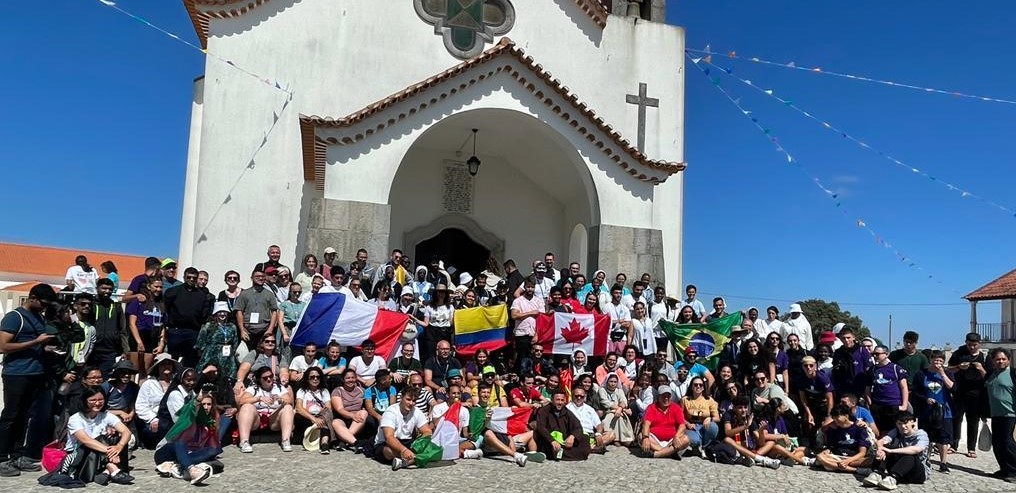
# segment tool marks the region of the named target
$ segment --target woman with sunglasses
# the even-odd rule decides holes
[[[57,470],[62,474],[84,482],[95,482],[104,486],[110,482],[120,484],[131,484],[135,478],[127,474],[129,455],[128,444],[132,433],[120,419],[106,411],[106,399],[101,387],[88,387],[82,395],[81,411],[71,416],[67,424],[67,439],[64,450],[67,454]]]
[[[771,333],[765,337],[765,350],[769,355],[769,359],[772,363],[769,378],[770,381],[782,387],[787,394],[790,394],[789,367],[789,357],[784,350],[784,346],[780,334],[776,333]]]
[[[255,383],[246,389],[239,400],[240,408],[237,414],[237,421],[240,444],[239,448],[242,453],[252,453],[253,449],[250,443],[250,435],[252,431],[265,428],[275,431],[281,431],[280,446],[284,452],[292,452],[291,440],[295,414],[293,406],[294,399],[291,390],[276,383],[276,377],[270,367],[264,366],[255,371]]]
[[[329,454],[329,444],[331,437],[332,406],[328,390],[324,386],[324,376],[322,370],[318,367],[309,367],[304,375],[302,388],[296,392],[296,414],[313,426],[319,429],[319,452],[323,455]]]
[[[266,333],[259,342],[256,351],[249,352],[242,360],[237,371],[237,380],[235,386],[237,393],[241,392],[244,384],[248,386],[258,383],[250,378],[251,374],[264,367],[268,367],[277,380],[278,384],[284,387],[289,384],[289,374],[288,369],[290,362],[286,356],[278,352],[278,340],[274,334]]]
[[[217,301],[222,302],[226,302],[231,312],[233,311],[233,306],[237,297],[239,296],[243,289],[239,287],[240,278],[240,274],[234,270],[226,271],[224,278],[227,288],[219,292],[217,297]]]
[[[704,456],[704,450],[710,446],[717,438],[719,434],[719,422],[720,418],[717,402],[708,395],[704,378],[696,376],[691,379],[688,392],[681,401],[687,423],[686,432],[693,449],[698,450],[700,455]]]

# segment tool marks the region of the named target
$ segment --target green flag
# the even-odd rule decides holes
[[[664,320],[659,321],[660,328],[666,333],[668,338],[675,346],[682,355],[688,346],[694,348],[700,357],[708,360],[713,358],[721,352],[724,345],[730,338],[733,328],[739,326],[742,321],[742,315],[739,311],[717,319],[714,319],[707,323],[689,324],[678,324]]]

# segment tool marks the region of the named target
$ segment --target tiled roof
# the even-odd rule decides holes
[[[270,2],[270,0],[182,0],[191,20],[202,47],[207,48],[207,41],[209,34],[209,23],[212,18],[226,19],[240,16],[251,11],[256,8]],[[599,0],[574,0],[578,7],[601,29],[606,26],[608,12]]]
[[[1016,268],[966,295],[964,298],[970,301],[993,300],[1001,299],[1016,298]]]
[[[319,190],[323,189],[323,175],[325,164],[325,148],[327,144],[340,145],[352,144],[376,133],[446,98],[499,73],[506,73],[549,107],[629,174],[641,180],[655,183],[663,181],[654,176],[648,176],[639,168],[646,168],[672,174],[685,170],[686,163],[650,159],[599,116],[558,80],[526,54],[509,37],[504,37],[496,45],[477,56],[373,103],[360,110],[339,119],[301,115],[305,179],[316,183]],[[338,139],[331,136],[323,141],[315,136],[314,128],[347,128],[387,110],[396,104],[415,99],[410,109],[396,114],[361,132]],[[436,86],[462,75],[462,83],[448,88],[440,94],[416,98]],[[493,63],[503,57],[511,57],[521,62],[526,71],[522,72],[510,64]],[[553,92],[547,93],[526,77],[534,76],[549,86]],[[477,69],[471,78],[462,74]]]
[[[129,255],[74,249],[5,243],[0,243],[0,272],[43,279],[63,279],[69,267],[73,265],[76,255],[85,255],[96,270],[103,261],[111,260],[116,266],[122,281],[129,281],[132,276],[144,271],[144,256]]]

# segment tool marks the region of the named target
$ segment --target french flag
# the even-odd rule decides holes
[[[374,341],[376,345],[375,354],[383,358],[387,361],[395,351],[409,320],[408,316],[400,312],[379,309],[375,305],[357,300],[340,293],[316,293],[299,319],[291,344],[298,347],[313,342],[322,348],[333,340],[344,346],[360,346],[363,341],[368,338]]]

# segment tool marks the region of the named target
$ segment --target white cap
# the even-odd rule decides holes
[[[842,322],[836,324],[832,327],[832,331],[837,334],[844,328],[846,324]]]
[[[789,309],[789,313],[803,313],[800,304],[795,303],[790,305]]]
[[[467,272],[464,272],[460,274],[459,278],[460,284],[465,285],[466,285],[470,282],[473,281],[473,277]]]
[[[333,254],[338,252],[332,247],[326,247],[324,250],[324,254]]]
[[[224,301],[216,301],[213,306],[213,314],[221,312],[230,312],[230,309],[228,303]]]

